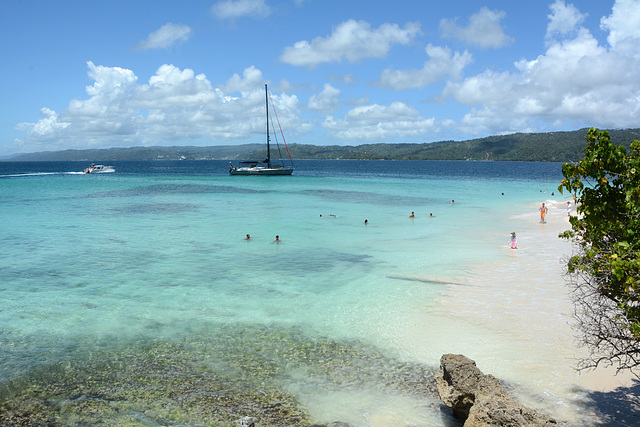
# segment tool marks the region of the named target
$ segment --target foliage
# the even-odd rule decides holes
[[[590,359],[582,361],[581,368],[593,368],[602,363],[633,371],[640,367],[640,141],[636,140],[631,143],[629,152],[622,146],[613,145],[607,132],[592,128],[588,132],[584,158],[576,164],[567,163],[562,166],[564,178],[558,190],[571,192],[578,201],[577,215],[570,218],[572,230],[562,233],[560,237],[574,240],[578,253],[569,259],[567,266],[576,306],[575,313],[583,343],[591,350]]]
[[[584,130],[575,131],[540,133],[518,133],[507,135],[492,136],[466,141],[444,141],[425,143],[383,143],[354,145],[330,145],[288,144],[293,159],[343,159],[366,160],[378,159],[397,160],[464,160],[487,161],[572,161],[581,159],[585,145]],[[222,160],[260,159],[266,156],[265,145],[261,144],[251,144],[201,147],[187,146],[159,147],[141,147],[62,151],[26,154],[12,157],[11,161],[72,161],[103,162],[123,160]],[[640,129],[610,130],[612,136],[628,148],[631,141],[640,137]]]

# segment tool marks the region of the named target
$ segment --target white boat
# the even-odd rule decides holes
[[[91,165],[83,171],[87,174],[92,173],[104,173],[115,172],[115,169],[111,166],[110,166],[91,164]]]
[[[285,166],[281,155],[280,158],[280,164],[273,163],[271,155],[271,145],[269,127],[270,129],[269,118],[269,99],[267,85],[265,85],[266,119],[266,134],[267,156],[266,160],[251,160],[239,162],[243,166],[235,167],[230,163],[228,172],[232,175],[291,175],[294,169],[292,160],[287,147],[281,127],[280,130],[284,145],[289,155],[290,166]],[[278,152],[280,152],[279,145]]]

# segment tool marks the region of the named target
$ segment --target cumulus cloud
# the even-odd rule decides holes
[[[325,84],[323,90],[319,93],[311,96],[308,102],[308,108],[319,111],[328,112],[332,111],[339,107],[340,103],[340,99],[341,91],[329,84]]]
[[[149,34],[146,40],[139,43],[136,47],[137,50],[162,49],[167,49],[175,45],[175,44],[187,41],[191,36],[193,32],[189,26],[185,25],[179,25],[171,23],[167,23],[157,30]]]
[[[606,128],[620,128],[637,126],[637,119],[640,109],[640,47],[636,28],[632,23],[637,21],[633,11],[621,12],[629,5],[627,0],[619,0],[614,7],[611,16],[601,20],[616,40],[635,40],[635,43],[621,42],[612,43],[610,47],[601,46],[586,28],[577,28],[574,37],[551,41],[545,53],[532,60],[516,61],[514,70],[501,72],[486,71],[458,82],[449,82],[444,90],[445,95],[460,103],[472,107],[460,123],[471,133],[503,133],[509,131],[524,131],[531,128],[539,130],[543,125],[555,129],[560,123],[576,127],[591,126]],[[550,22],[557,23],[568,19],[555,17],[556,12],[566,15],[567,9],[557,2],[551,6]],[[572,11],[573,22],[577,24],[576,17],[582,16],[578,11]],[[553,34],[566,34],[565,31],[553,30]],[[640,8],[639,0],[634,3]]]
[[[608,17],[601,18],[601,28],[609,33],[607,40],[612,48],[623,52],[627,55],[633,56],[637,58],[639,54],[640,36],[640,27],[638,24],[640,21],[640,1],[636,0],[617,0],[612,9],[612,14]]]
[[[41,120],[34,124],[26,123],[21,123],[17,125],[18,129],[27,131],[32,136],[38,137],[40,138],[52,135],[58,130],[62,130],[71,124],[66,122],[61,122],[58,120],[58,116],[55,111],[45,107],[40,110]]]
[[[58,149],[52,145],[64,140],[65,148],[148,145],[164,145],[192,139],[207,141],[227,141],[244,139],[264,133],[264,89],[261,71],[252,66],[243,72],[244,78],[233,76],[227,86],[235,92],[233,96],[220,88],[214,88],[204,74],[196,74],[192,69],[183,69],[167,64],[160,66],[154,75],[145,83],[140,83],[133,71],[117,67],[97,66],[88,61],[88,74],[95,82],[86,88],[87,98],[71,100],[68,106],[59,114],[49,109],[41,109],[42,117],[37,123],[22,123],[18,127],[27,134],[21,144],[23,150],[34,149]],[[300,104],[296,96],[283,94],[273,98],[281,123],[299,131],[308,130],[309,124],[299,118]],[[236,94],[242,88],[241,95]]]
[[[226,92],[238,92],[245,93],[254,89],[265,83],[265,80],[261,71],[254,66],[252,66],[245,69],[242,77],[236,73],[228,80],[223,89]]]
[[[375,104],[353,108],[346,115],[343,119],[337,119],[331,116],[327,117],[323,124],[332,136],[345,140],[356,141],[366,141],[389,142],[405,140],[409,138],[418,138],[422,137],[435,130],[435,118],[423,118],[418,110],[401,102],[395,102],[388,106]]]
[[[269,7],[264,0],[225,0],[214,4],[211,8],[211,13],[219,19],[234,19],[246,17],[264,18],[270,15],[271,11]]]
[[[513,43],[514,39],[506,34],[501,24],[501,20],[507,15],[504,11],[495,11],[491,10],[486,7],[482,7],[479,11],[471,16],[467,26],[462,26],[458,24],[458,18],[448,19],[442,19],[440,22],[440,30],[442,37],[460,40],[469,44],[483,48],[500,48]]]
[[[310,42],[305,40],[296,42],[293,46],[286,47],[279,60],[292,65],[314,67],[323,63],[340,62],[344,59],[349,62],[358,62],[365,58],[382,58],[387,54],[393,45],[398,44],[406,45],[412,41],[416,35],[420,33],[420,27],[418,23],[408,23],[402,28],[395,24],[383,24],[377,28],[371,28],[369,22],[350,20],[339,24],[328,37],[316,37]]]
[[[472,62],[472,55],[466,51],[462,53],[457,52],[453,53],[449,48],[434,46],[430,44],[425,49],[427,54],[430,58],[424,65],[423,69],[413,70],[397,70],[385,69],[382,73],[377,84],[379,87],[387,87],[399,90],[425,87],[437,81],[447,77],[456,79],[460,77],[464,68]]]
[[[585,19],[587,15],[582,13],[572,4],[566,5],[563,0],[558,0],[550,6],[552,13],[548,15],[549,21],[547,28],[547,39],[548,39],[556,35],[564,35],[574,32]]]

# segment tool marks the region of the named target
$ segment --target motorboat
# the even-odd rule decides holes
[[[91,164],[89,167],[84,170],[84,173],[88,174],[93,173],[106,173],[115,172],[115,169],[111,166],[110,166]]]

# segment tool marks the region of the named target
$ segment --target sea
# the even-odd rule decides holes
[[[494,375],[522,402],[572,425],[593,425],[600,415],[574,366],[582,351],[574,343],[563,265],[572,245],[556,236],[568,226],[566,204],[574,200],[556,190],[562,178],[561,163],[447,161],[299,160],[292,176],[229,176],[228,161],[113,161],[114,173],[83,174],[84,162],[0,162],[0,402],[9,401],[37,386],[39,399],[50,402],[100,401],[81,390],[106,368],[132,391],[145,388],[146,381],[129,379],[132,371],[153,372],[154,354],[171,389],[164,395],[166,411],[139,397],[124,410],[102,412],[101,423],[117,425],[208,425],[195,415],[190,419],[173,397],[187,382],[201,398],[204,391],[192,385],[195,377],[224,382],[233,395],[241,393],[228,384],[267,396],[280,395],[314,423],[344,422],[354,426],[458,426],[429,385],[444,353],[457,353],[471,358],[483,372]],[[257,405],[234,408],[234,417],[254,416],[260,425],[268,425],[266,408]],[[60,411],[63,425],[90,415]],[[540,223],[538,208],[544,202],[550,209],[546,224]],[[511,232],[518,236],[518,250],[509,249]]]

